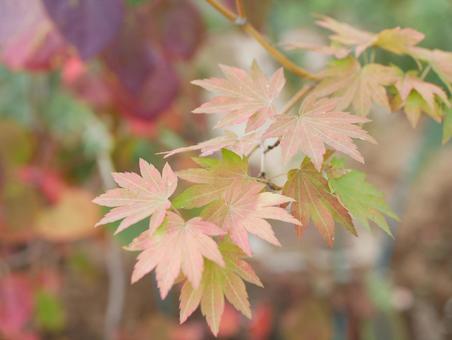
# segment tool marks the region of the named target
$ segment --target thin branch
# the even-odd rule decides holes
[[[280,140],[279,138],[276,142],[268,146],[267,147],[264,151],[264,155],[265,154],[269,152],[280,145]]]
[[[300,67],[293,62],[277,49],[257,30],[247,21],[224,6],[216,0],[206,0],[210,5],[226,18],[230,21],[236,24],[244,31],[258,42],[268,53],[286,69],[291,72],[303,78],[311,80],[317,80],[318,77],[305,69]]]
[[[236,7],[238,15],[242,18],[246,18],[246,14],[243,2],[243,0],[236,0]]]
[[[283,189],[282,187],[277,185],[269,180],[265,178],[265,174],[261,174],[262,177],[256,178],[257,181],[263,183],[265,183],[268,187],[270,189],[274,191],[280,191]]]
[[[114,238],[112,236],[109,241],[109,249],[106,255],[106,261],[109,280],[108,299],[105,316],[104,327],[104,340],[114,340],[118,339],[118,332],[119,326],[122,316],[124,301],[126,280],[122,258],[121,249]],[[100,176],[104,185],[105,189],[110,189],[115,186],[111,174],[114,170],[111,158],[108,152],[103,152],[97,157],[97,162]]]

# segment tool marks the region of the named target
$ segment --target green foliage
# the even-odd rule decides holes
[[[66,316],[61,302],[57,296],[49,292],[41,290],[37,293],[35,299],[35,306],[36,310],[35,311],[36,321],[39,327],[40,328],[46,331],[55,332],[62,330],[65,325]]]
[[[333,192],[337,194],[341,201],[353,217],[366,227],[370,229],[369,220],[373,222],[387,233],[392,236],[392,234],[384,216],[385,215],[397,220],[397,216],[389,207],[385,201],[382,193],[365,180],[366,174],[353,170],[344,175],[336,178],[329,179],[328,183]]]

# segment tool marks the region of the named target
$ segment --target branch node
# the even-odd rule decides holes
[[[248,24],[248,22],[247,18],[238,16],[235,20],[234,23],[236,26],[241,27],[242,27]]]

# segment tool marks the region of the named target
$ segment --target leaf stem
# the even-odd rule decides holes
[[[318,77],[305,69],[298,66],[277,49],[258,31],[246,20],[241,16],[236,14],[216,0],[206,0],[211,6],[226,18],[240,27],[245,32],[257,41],[267,52],[287,70],[302,78],[313,80],[317,80]],[[237,1],[237,3],[241,3],[241,1]]]
[[[311,85],[305,85],[296,93],[291,98],[286,104],[283,108],[280,114],[285,114],[289,112],[297,102],[311,90],[313,86]]]
[[[426,76],[427,76],[431,69],[431,64],[428,64],[424,69],[420,77],[420,79],[424,80]]]

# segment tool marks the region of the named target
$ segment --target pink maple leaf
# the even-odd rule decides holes
[[[118,233],[138,222],[150,216],[149,228],[152,233],[160,226],[164,219],[167,211],[171,205],[169,198],[175,191],[177,184],[177,177],[168,164],[164,166],[162,174],[151,164],[140,158],[140,168],[141,176],[135,173],[113,173],[113,177],[115,181],[121,188],[112,189],[94,199],[93,202],[100,205],[113,208],[96,225],[96,226],[122,220],[116,231]]]
[[[262,126],[268,118],[273,116],[277,113],[274,104],[285,83],[283,71],[280,67],[268,80],[255,62],[253,64],[249,73],[244,70],[238,68],[221,65],[220,66],[226,78],[213,78],[193,81],[192,83],[216,94],[216,96],[193,111],[195,113],[204,113],[208,114],[219,113],[224,113],[225,115],[218,123],[216,127],[224,127],[247,122],[247,131],[253,130]]]
[[[210,222],[205,221],[198,217],[185,222],[180,216],[172,212],[168,212],[166,220],[165,229],[163,235],[152,235],[151,231],[146,231],[136,238],[128,248],[130,250],[142,250],[139,256],[132,275],[132,283],[136,282],[155,268],[157,280],[162,299],[164,299],[173,285],[181,270],[190,282],[193,287],[198,288],[200,283],[204,265],[203,257],[215,262],[221,266],[225,265],[221,254],[215,241],[210,236],[215,236],[224,235],[226,232],[214,224]]]
[[[356,138],[375,143],[375,140],[364,130],[356,124],[370,121],[366,118],[335,110],[336,106],[336,101],[332,99],[322,99],[315,102],[314,97],[309,97],[303,104],[297,114],[288,114],[277,116],[274,123],[272,124],[264,135],[264,137],[281,137],[281,147],[284,161],[288,161],[300,150],[311,159],[317,170],[320,170],[326,149],[325,144],[349,156],[358,161],[363,163],[364,161],[356,146],[353,142],[352,138]]]
[[[251,250],[248,238],[248,233],[253,234],[262,239],[274,245],[281,245],[275,236],[270,224],[266,219],[278,220],[299,225],[299,221],[278,205],[294,201],[291,198],[278,194],[267,192],[261,192],[264,186],[259,183],[252,183],[246,184],[234,183],[225,191],[223,199],[213,203],[206,208],[205,215],[206,219],[210,220],[221,226],[228,231],[233,242],[239,246],[246,254],[251,256]]]

